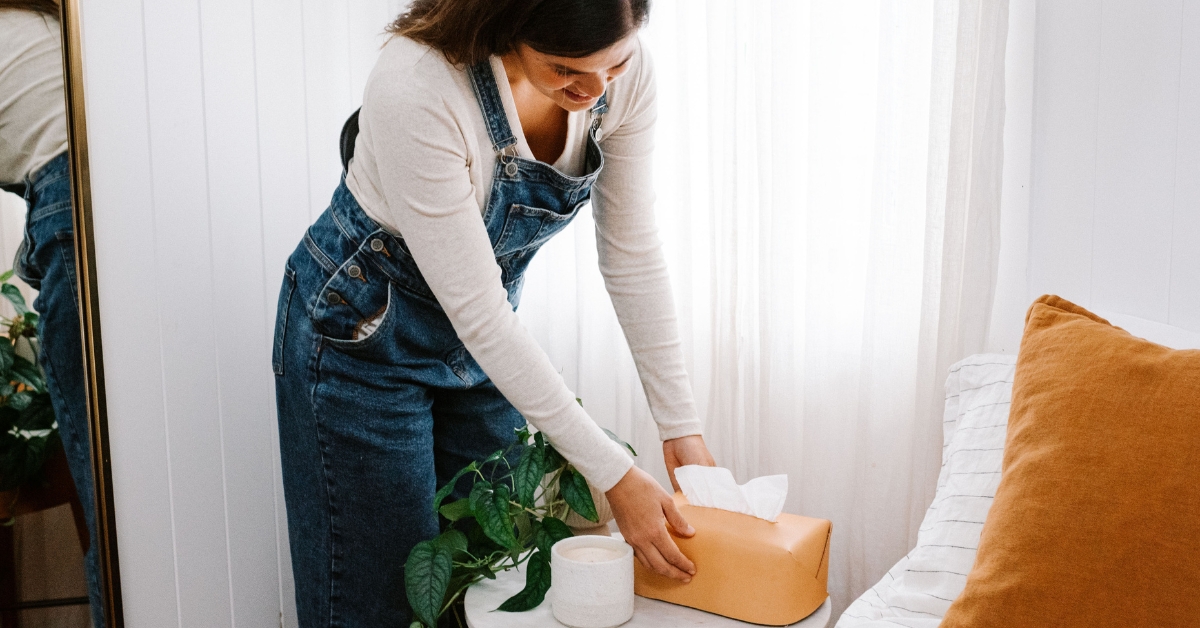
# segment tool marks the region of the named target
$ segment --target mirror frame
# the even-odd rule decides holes
[[[98,292],[87,142],[82,55],[79,25],[80,17],[79,0],[60,0],[65,98],[73,208],[75,258],[83,356],[85,391],[88,408],[95,510],[97,553],[102,582],[101,591],[107,628],[124,628],[116,533],[107,410],[105,394]]]

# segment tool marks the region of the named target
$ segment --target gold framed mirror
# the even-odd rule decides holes
[[[123,626],[99,322],[80,41],[78,0],[0,0],[0,117],[0,253],[12,259],[13,269],[0,275],[0,332],[0,432],[0,563],[0,624],[7,628],[47,626]]]
[[[95,271],[95,243],[92,220],[83,77],[79,23],[79,0],[62,0],[61,11],[66,107],[72,179],[78,297],[88,413],[90,427],[98,562],[101,573],[100,591],[106,627],[118,628],[123,626],[116,527],[113,505],[113,489],[101,342],[98,287]]]

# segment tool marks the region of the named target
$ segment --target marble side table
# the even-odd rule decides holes
[[[468,589],[465,599],[466,622],[469,628],[563,628],[561,624],[553,617],[548,596],[545,602],[533,610],[521,613],[493,611],[507,599],[523,589],[526,575],[518,569],[498,574],[496,580],[483,580]],[[743,628],[756,625],[677,605],[636,596],[633,618],[621,628]],[[794,624],[789,628],[826,628],[831,620],[831,605],[828,599],[812,615]]]

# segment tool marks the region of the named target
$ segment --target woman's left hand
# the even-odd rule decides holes
[[[679,492],[680,488],[674,474],[677,467],[687,465],[715,466],[715,461],[707,448],[701,435],[692,435],[669,440],[663,442],[663,451],[667,472],[674,490]]]

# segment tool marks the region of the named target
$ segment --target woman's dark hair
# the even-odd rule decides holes
[[[57,18],[60,16],[60,7],[59,0],[0,0],[0,9],[11,8],[22,9],[45,14]]]
[[[650,0],[414,0],[407,11],[387,28],[389,33],[410,38],[439,50],[453,63],[470,65],[494,55],[507,54],[521,42],[544,54],[575,58],[587,56],[611,46],[642,26],[648,19]]]

